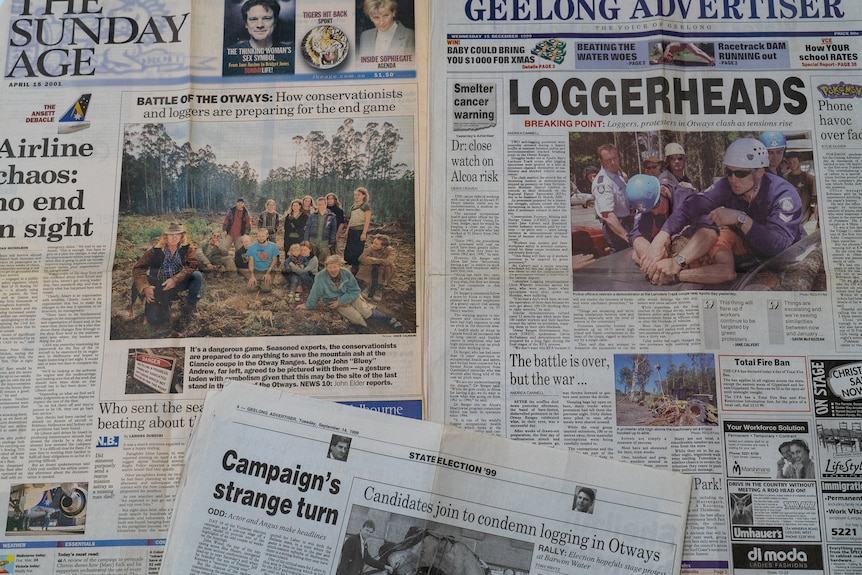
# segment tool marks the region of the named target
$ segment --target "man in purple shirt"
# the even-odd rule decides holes
[[[681,281],[704,283],[718,283],[735,277],[735,257],[753,256],[760,259],[767,259],[776,255],[806,235],[801,223],[802,207],[798,193],[787,181],[766,171],[769,161],[767,149],[760,141],[752,138],[740,138],[729,145],[724,155],[725,177],[701,194],[693,195],[675,209],[651,243],[649,251],[642,260],[642,267],[652,283],[665,284]],[[713,230],[698,230],[683,250],[669,258],[667,248],[672,237],[697,218],[706,214],[721,230],[717,238]],[[709,254],[712,264],[689,270],[689,264]]]

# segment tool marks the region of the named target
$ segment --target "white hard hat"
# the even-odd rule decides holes
[[[731,143],[726,150],[723,162],[725,165],[743,168],[757,168],[769,166],[769,160],[767,148],[763,143],[756,139],[752,138],[740,138]]]
[[[665,157],[673,155],[686,155],[683,147],[678,143],[673,142],[666,145],[664,151]]]

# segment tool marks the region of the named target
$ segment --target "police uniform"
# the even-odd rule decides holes
[[[719,207],[745,212],[752,221],[752,225],[747,234],[741,234],[747,252],[763,258],[773,257],[806,235],[801,223],[803,208],[797,191],[788,181],[764,171],[757,196],[750,203],[741,195],[733,194],[727,178],[723,178],[714,185],[702,193],[693,195],[680,205],[675,207],[674,211],[662,227],[662,230],[672,235],[680,232],[685,226]]]
[[[601,219],[602,212],[612,212],[617,218],[626,232],[632,231],[633,223],[633,215],[626,194],[626,184],[621,171],[618,175],[601,168],[592,184],[591,190],[595,200],[595,209],[597,217]],[[627,240],[621,238],[608,228],[607,224],[603,221],[602,226],[603,234],[613,253],[629,247]]]

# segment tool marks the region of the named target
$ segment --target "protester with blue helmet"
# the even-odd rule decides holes
[[[633,227],[629,233],[629,243],[633,246],[632,259],[640,265],[641,257],[649,247],[651,241],[659,230],[670,212],[670,191],[661,185],[657,177],[645,174],[636,174],[628,182],[626,188],[626,195],[631,207],[635,212]]]
[[[643,174],[636,174],[628,182],[626,186],[626,195],[629,201],[631,208],[639,212],[646,212],[651,210],[658,205],[660,197],[660,185],[658,179],[655,177]]]
[[[632,258],[639,266],[647,253],[651,243],[675,208],[680,205],[690,196],[694,194],[694,190],[687,186],[677,186],[672,188],[660,182],[658,178],[648,174],[637,174],[629,180],[626,190],[629,203],[635,211],[634,224],[629,234],[629,241],[633,248]],[[699,229],[706,228],[712,229],[717,235],[717,228],[707,216],[701,216],[679,234],[690,239]]]
[[[787,145],[786,137],[780,131],[767,131],[761,133],[758,139],[766,147],[769,158],[768,172],[779,176],[784,177],[784,171],[781,167]]]

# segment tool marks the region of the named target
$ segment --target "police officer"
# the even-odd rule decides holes
[[[766,171],[769,161],[769,154],[763,143],[753,138],[742,138],[730,143],[724,155],[725,177],[702,193],[692,196],[675,209],[651,243],[648,257],[664,254],[672,236],[705,214],[719,227],[723,227],[716,241],[691,241],[674,257],[648,262],[647,273],[653,283],[669,283],[678,278],[681,271],[687,269],[689,263],[709,253],[714,244],[721,243],[736,256],[750,255],[763,259],[776,255],[806,235],[801,223],[802,207],[798,193],[787,181]],[[698,230],[693,239],[699,234],[710,230]]]
[[[591,190],[595,200],[595,208],[597,216],[602,222],[602,228],[604,237],[610,247],[612,253],[629,247],[628,234],[632,227],[634,218],[625,194],[626,186],[626,180],[625,175],[620,168],[618,151],[613,144],[606,144],[599,147],[597,152],[601,167],[596,177],[593,181]]]

